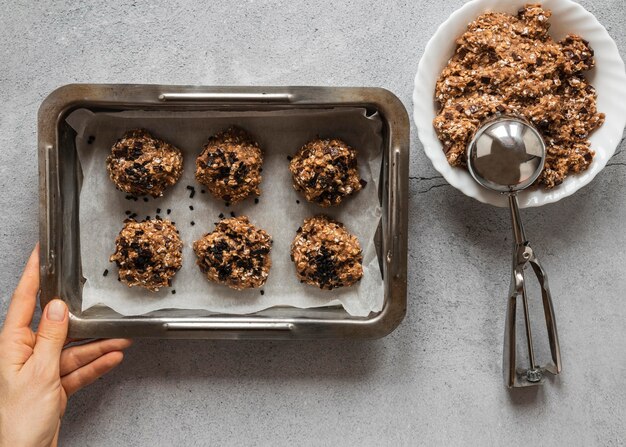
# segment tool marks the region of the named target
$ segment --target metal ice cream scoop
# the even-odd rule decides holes
[[[467,149],[467,162],[470,174],[482,186],[508,195],[514,239],[512,274],[506,318],[503,364],[505,384],[509,387],[518,387],[534,385],[542,382],[546,372],[558,375],[561,371],[561,357],[556,324],[547,277],[525,235],[520,216],[516,192],[531,186],[542,172],[546,155],[545,143],[537,130],[524,119],[508,116],[498,116],[482,125],[476,132]],[[531,266],[541,287],[544,312],[552,359],[552,363],[542,367],[537,364],[534,351],[525,284],[524,272],[527,265]],[[516,368],[516,312],[517,300],[521,295],[522,301],[530,366],[526,368]]]

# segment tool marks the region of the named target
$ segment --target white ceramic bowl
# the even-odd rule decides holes
[[[596,67],[585,75],[596,89],[598,111],[606,114],[605,123],[590,136],[591,146],[596,154],[589,168],[583,173],[569,175],[562,184],[552,189],[539,189],[519,192],[520,207],[539,206],[557,201],[572,194],[590,182],[604,167],[613,154],[621,139],[626,121],[626,75],[624,65],[615,43],[597,19],[580,5],[570,0],[546,0],[542,2],[544,8],[552,10],[550,34],[556,41],[571,33],[577,34],[588,40],[595,53]],[[436,105],[434,98],[436,80],[456,49],[455,39],[466,30],[467,24],[480,15],[488,11],[505,12],[514,14],[529,1],[521,0],[472,0],[453,13],[439,28],[427,44],[416,74],[413,98],[415,123],[426,154],[431,160],[435,169],[453,186],[465,194],[482,202],[498,206],[507,206],[507,199],[502,195],[479,186],[464,169],[451,167],[446,160],[442,146],[431,123],[436,115]]]

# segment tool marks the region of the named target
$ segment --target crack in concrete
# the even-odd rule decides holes
[[[418,191],[418,194],[423,194],[428,192],[435,188],[437,188],[445,186],[451,186],[447,183],[443,183],[441,184],[437,184],[433,185],[426,189],[421,191]]]
[[[607,162],[606,167],[613,166],[626,166],[626,162],[614,162],[612,163],[608,163]]]
[[[438,175],[431,177],[413,176],[409,176],[409,179],[412,180],[422,181],[429,180],[439,179],[444,178],[440,175]]]

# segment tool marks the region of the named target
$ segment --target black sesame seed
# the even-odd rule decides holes
[[[133,219],[137,217],[137,214],[135,213],[133,213],[128,216],[130,217],[128,218]]]
[[[87,144],[92,144],[95,140],[95,136],[89,136],[88,139]]]
[[[298,200],[296,200],[296,203],[298,204],[301,202]]]
[[[366,186],[368,182],[363,179],[360,179],[359,182],[362,188],[366,188],[364,187]]]
[[[156,209],[157,214],[160,214],[161,213],[161,209],[159,208]]]
[[[145,197],[143,198],[144,202],[148,202],[149,201],[148,197]]]
[[[265,294],[264,290],[260,290],[260,294],[263,295]]]
[[[229,202],[225,202],[225,206],[228,207],[230,207],[230,203]]]
[[[127,215],[130,215],[132,213],[130,212],[132,211],[129,210],[125,211],[126,216]]]
[[[195,208],[191,205],[190,204],[189,209],[193,211],[194,209]]]
[[[188,189],[190,192],[189,198],[193,198],[195,195],[195,187],[189,185],[185,188]]]
[[[258,204],[259,203],[259,199],[257,198],[255,198],[254,201],[255,204]]]
[[[201,189],[201,194],[205,194],[206,191],[203,189]]]
[[[218,217],[221,219],[223,219],[224,218],[224,214],[222,213],[220,213]]]
[[[294,158],[292,156],[288,155],[287,158],[288,161],[290,161]]]
[[[172,290],[171,292],[172,294],[176,294],[176,290]]]
[[[105,277],[107,276],[109,272],[108,269],[105,269],[103,273],[104,278]]]
[[[192,221],[189,223],[193,226],[196,224],[194,223],[196,222]]]
[[[231,211],[230,213],[231,217],[235,217],[235,215],[234,211]]]
[[[150,220],[150,216],[149,215],[145,217],[147,218],[145,219],[146,221]]]
[[[177,222],[171,221],[171,222],[174,226],[176,223]]]
[[[167,213],[168,216],[171,212],[171,209],[167,209],[166,213]]]

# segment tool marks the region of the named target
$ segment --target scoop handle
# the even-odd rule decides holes
[[[516,193],[510,193],[508,196],[511,218],[513,230],[514,239],[516,246],[521,245],[527,242],[522,222],[520,216],[519,207]]]
[[[561,363],[560,348],[553,306],[547,276],[525,236],[519,213],[519,208],[516,195],[512,192],[509,196],[509,202],[513,228],[514,242],[511,285],[507,305],[503,359],[503,371],[506,386],[511,387],[531,386],[542,382],[544,370],[556,375],[561,372]],[[543,306],[552,359],[552,363],[542,367],[537,366],[535,359],[525,284],[524,271],[527,264],[531,266],[541,287]],[[526,336],[530,365],[529,369],[518,369],[516,365],[516,313],[518,296],[522,298]]]

